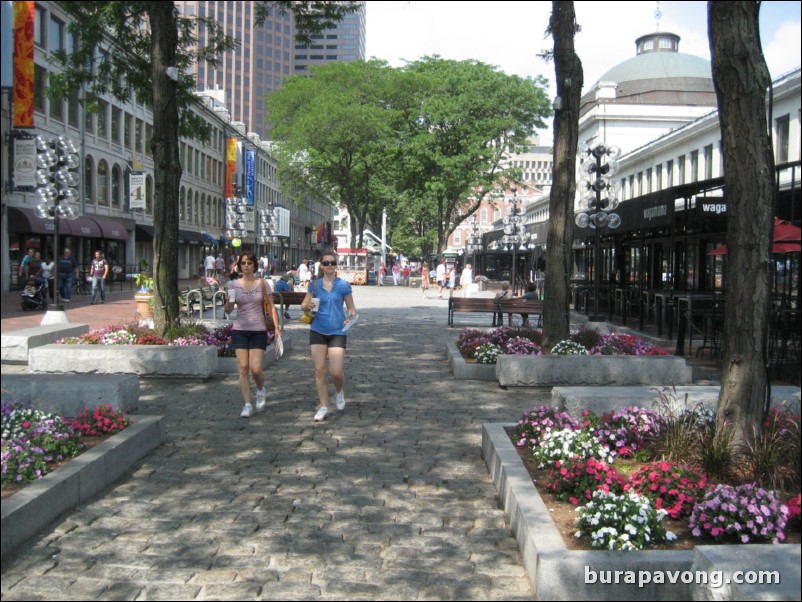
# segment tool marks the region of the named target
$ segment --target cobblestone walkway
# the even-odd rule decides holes
[[[293,324],[296,346],[269,374],[268,408],[249,420],[239,418],[240,404],[236,377],[216,378],[204,383],[144,379],[139,413],[167,416],[167,442],[99,498],[64,517],[18,556],[2,573],[2,600],[60,599],[168,600],[173,599],[526,600],[534,596],[481,455],[481,423],[515,421],[524,409],[549,400],[547,390],[503,390],[489,382],[453,380],[445,358],[445,342],[460,331],[446,328],[446,301],[422,300],[414,288],[355,288],[355,299],[362,318],[349,339],[345,411],[318,425],[312,421],[316,400],[305,329]]]

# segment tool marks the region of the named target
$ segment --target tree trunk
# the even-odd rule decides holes
[[[709,32],[714,82],[719,108],[727,202],[727,287],[725,297],[725,342],[721,389],[718,402],[717,434],[731,436],[735,446],[751,437],[762,424],[766,408],[766,342],[770,289],[769,284],[770,248],[773,224],[773,185],[774,163],[767,129],[765,100],[770,78],[759,40],[759,3],[743,1],[715,1],[708,4]]]
[[[570,314],[569,303],[569,283],[571,252],[573,236],[573,212],[576,184],[576,161],[578,142],[579,105],[583,83],[583,71],[581,61],[575,52],[574,39],[576,28],[574,5],[572,1],[554,1],[551,25],[554,47],[555,72],[557,87],[557,95],[561,104],[555,107],[553,161],[553,184],[550,198],[549,215],[550,220],[546,254],[546,282],[544,306],[544,346],[550,348],[569,335]]]
[[[147,9],[152,35],[153,113],[153,137],[151,143],[154,165],[154,235],[153,240],[154,314],[157,328],[161,330],[178,319],[178,258],[177,247],[179,218],[178,213],[179,189],[182,171],[179,159],[179,114],[176,90],[176,82],[167,75],[167,67],[175,66],[178,46],[178,29],[174,4],[170,2],[148,2]]]

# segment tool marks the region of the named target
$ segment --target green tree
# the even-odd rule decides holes
[[[399,73],[380,60],[330,64],[313,67],[309,76],[294,76],[287,79],[282,87],[267,98],[272,133],[276,140],[282,181],[291,183],[298,199],[309,193],[322,194],[347,209],[351,217],[351,236],[362,247],[362,234],[366,226],[379,224],[383,206],[392,195],[388,182],[397,143],[397,132],[403,106],[403,87],[399,81]]]
[[[51,74],[49,94],[66,98],[76,89],[85,88],[90,105],[103,95],[109,94],[122,101],[129,100],[133,94],[153,108],[154,128],[151,149],[154,161],[154,311],[157,324],[163,328],[178,319],[178,274],[177,257],[179,189],[182,171],[179,159],[179,135],[195,135],[204,140],[208,133],[203,122],[192,111],[199,104],[192,68],[197,61],[216,62],[224,51],[233,47],[236,41],[224,34],[215,20],[181,17],[173,2],[119,1],[112,2],[72,1],[63,5],[72,18],[69,30],[79,38],[78,48],[71,53],[61,52],[54,55],[63,71]],[[295,15],[298,32],[295,39],[306,44],[312,37],[358,7],[353,2],[260,2],[257,11],[259,25],[272,10],[285,14],[291,11]],[[204,27],[210,40],[207,46],[198,48],[196,33],[199,27]],[[176,68],[177,76],[167,76],[170,68]]]
[[[542,119],[552,114],[543,79],[526,79],[505,74],[494,67],[474,60],[456,61],[433,56],[408,64],[403,71],[415,77],[415,88],[419,97],[417,112],[408,114],[407,131],[402,134],[399,162],[402,172],[398,187],[406,194],[401,198],[425,199],[436,220],[427,227],[437,232],[436,252],[441,253],[450,234],[463,219],[477,210],[484,198],[507,179],[515,179],[517,172],[509,169],[505,161],[512,152],[519,150],[536,128],[546,127]]]
[[[579,107],[583,82],[583,71],[581,62],[575,51],[574,38],[577,28],[573,2],[554,0],[550,28],[554,43],[553,54],[557,87],[557,100],[555,104],[552,190],[549,209],[549,229],[546,260],[548,288],[544,303],[544,345],[550,348],[558,342],[568,337],[570,317],[569,302],[569,282],[571,251],[573,236],[573,213],[576,183],[575,179],[578,138]]]
[[[728,210],[727,214],[728,280],[725,296],[725,344],[717,418],[717,436],[731,438],[736,446],[754,434],[753,428],[762,426],[767,406],[766,345],[770,290],[770,250],[773,222],[774,160],[766,123],[766,91],[770,83],[770,76],[761,48],[759,33],[759,2],[743,1],[713,1],[708,3],[708,23],[714,85],[718,101]]]

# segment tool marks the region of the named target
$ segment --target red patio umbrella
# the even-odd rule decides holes
[[[800,252],[802,251],[802,244],[800,241],[800,234],[802,230],[798,227],[787,221],[775,217],[774,224],[774,241],[772,247],[772,254],[778,254]],[[708,253],[708,255],[724,255],[728,251],[725,244]]]

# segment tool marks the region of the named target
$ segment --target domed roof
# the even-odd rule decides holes
[[[599,81],[611,81],[621,83],[639,80],[670,79],[679,78],[699,78],[712,80],[712,74],[710,62],[700,57],[677,52],[650,52],[636,56],[621,63],[612,68],[600,77]]]
[[[642,36],[636,40],[637,55],[609,69],[582,97],[580,115],[601,99],[607,103],[652,104],[716,107],[716,101],[710,61],[700,57],[678,52],[680,36],[666,32],[657,32]]]

